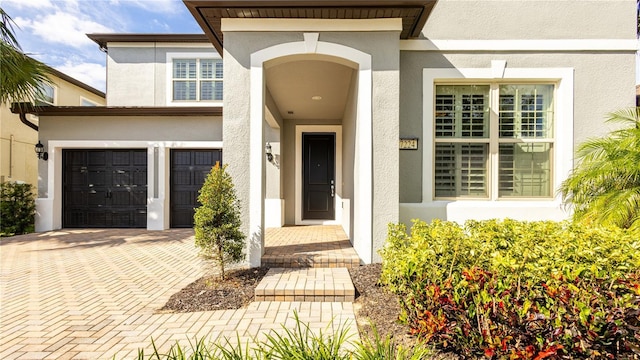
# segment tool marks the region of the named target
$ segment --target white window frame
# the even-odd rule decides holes
[[[221,60],[221,58],[216,52],[210,51],[212,52],[183,52],[175,53],[171,52],[166,54],[166,104],[172,106],[222,106],[223,100],[198,100],[200,91],[200,60]],[[173,66],[174,60],[180,60],[182,59],[196,59],[196,71],[197,75],[196,79],[196,100],[173,100]],[[222,81],[224,88],[224,80],[214,79],[214,81]]]
[[[454,200],[458,201],[489,202],[548,201],[561,202],[561,197],[557,190],[562,182],[568,175],[572,167],[573,151],[573,93],[574,72],[573,68],[505,68],[505,61],[492,61],[492,68],[443,68],[423,69],[423,136],[425,140],[425,153],[423,157],[423,194],[422,203],[443,202]],[[553,126],[554,145],[551,159],[552,187],[550,198],[498,198],[498,182],[489,180],[489,198],[457,198],[445,199],[435,197],[435,189],[434,178],[435,170],[434,161],[435,148],[434,113],[436,84],[484,84],[495,83],[553,83],[555,87],[555,114]],[[497,179],[499,169],[495,166],[488,169],[490,179]],[[497,159],[493,163],[497,164],[499,154],[489,154]],[[499,141],[497,135],[490,137],[491,141]]]
[[[80,106],[87,107],[96,107],[101,105],[96,102],[81,96],[80,99]],[[87,104],[92,104],[90,105],[85,105]]]
[[[489,81],[485,79],[481,81],[466,80],[446,81],[436,81],[433,86],[468,86],[473,85],[487,87],[487,102],[486,107],[488,111],[485,115],[485,137],[465,137],[459,136],[447,137],[434,135],[434,148],[437,144],[452,145],[486,145],[486,152],[484,182],[485,196],[465,195],[461,194],[450,196],[437,196],[435,192],[435,165],[436,161],[434,155],[434,199],[443,200],[471,199],[490,200],[519,199],[548,199],[553,198],[553,189],[549,188],[549,194],[544,196],[500,196],[499,180],[500,176],[500,146],[504,144],[550,144],[550,150],[549,166],[550,166],[549,182],[547,186],[551,186],[554,177],[553,168],[553,150],[555,146],[555,112],[556,98],[555,90],[557,86],[557,81],[516,81],[497,79]],[[542,138],[530,137],[500,137],[500,91],[502,85],[549,85],[553,87],[553,91],[551,95],[552,108],[550,136]],[[461,161],[459,154],[455,159],[456,164]],[[460,175],[458,174],[456,184],[459,188]],[[454,169],[461,169],[458,165]],[[516,108],[515,113],[520,112]],[[434,125],[434,133],[437,130]],[[461,130],[457,128],[456,132]]]
[[[53,100],[52,102],[44,101],[45,100],[38,97],[39,98],[35,101],[41,103],[48,105],[54,106],[57,104],[58,90],[57,86],[53,83],[47,84],[48,83],[44,83],[40,86],[43,87],[48,86],[52,88],[53,90]]]

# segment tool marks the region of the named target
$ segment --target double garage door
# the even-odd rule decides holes
[[[90,150],[86,149],[78,150],[63,150],[63,226],[71,228],[145,228],[147,216],[147,149]],[[207,173],[216,162],[221,160],[221,150],[171,150],[170,186],[170,222],[172,227],[191,227],[193,223],[193,213],[197,203],[197,194]]]

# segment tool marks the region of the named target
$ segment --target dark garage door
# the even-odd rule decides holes
[[[142,228],[146,227],[147,207],[147,151],[135,149],[101,150],[77,150],[63,150],[63,227],[74,227],[125,228],[131,227]]]
[[[196,150],[174,149],[171,153],[170,196],[170,205],[171,211],[170,222],[171,228],[189,227],[193,227],[193,220],[194,210],[198,205],[197,201],[198,193],[206,177],[214,165],[218,162],[222,163],[222,150],[200,149]]]

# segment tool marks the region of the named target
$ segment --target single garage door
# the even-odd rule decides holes
[[[199,206],[197,199],[199,191],[212,167],[218,162],[222,163],[222,150],[216,149],[172,149],[171,154],[170,197],[170,227],[177,228],[193,227],[193,219],[195,208]]]
[[[80,150],[63,150],[63,227],[102,228],[145,228],[147,215],[147,149],[92,150],[86,149]]]

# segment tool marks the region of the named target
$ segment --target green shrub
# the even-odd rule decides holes
[[[203,256],[214,261],[221,271],[221,277],[225,280],[225,269],[227,264],[239,262],[244,258],[245,236],[240,230],[240,210],[232,179],[226,171],[226,166],[216,164],[209,173],[199,193],[198,200],[201,206],[196,209],[194,217],[195,229],[195,243],[200,249]]]
[[[407,323],[414,334],[439,347],[466,356],[481,356],[516,359],[543,358],[554,356],[567,356],[573,358],[618,358],[631,355],[640,348],[640,340],[634,336],[640,324],[640,241],[629,232],[619,229],[586,229],[569,223],[502,221],[469,221],[463,226],[448,222],[435,221],[431,224],[415,221],[409,236],[404,225],[390,225],[387,243],[381,253],[383,258],[382,281],[400,296],[403,312],[400,318]]]
[[[10,236],[34,232],[35,228],[35,196],[32,185],[27,183],[3,182],[0,186],[0,236]]]

